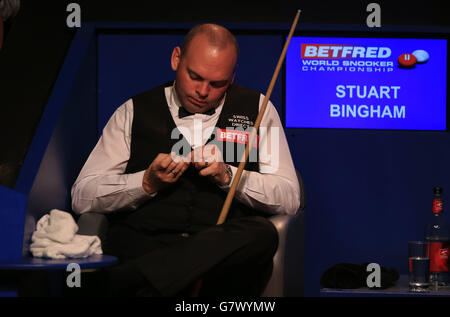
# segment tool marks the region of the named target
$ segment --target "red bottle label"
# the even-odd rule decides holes
[[[433,202],[433,207],[432,209],[433,213],[438,213],[442,212],[443,208],[443,203],[442,199],[434,199]]]
[[[427,254],[430,259],[430,271],[437,272],[448,272],[448,264],[449,250],[450,242],[429,242],[427,249]]]

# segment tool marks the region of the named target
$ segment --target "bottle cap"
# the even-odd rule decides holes
[[[433,189],[433,193],[438,195],[442,194],[442,190],[443,191],[441,187],[434,187]]]

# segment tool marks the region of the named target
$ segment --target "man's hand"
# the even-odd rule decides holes
[[[181,157],[177,156],[173,154],[169,154],[159,153],[147,169],[144,174],[143,181],[142,185],[144,190],[149,194],[152,194],[166,187],[171,184],[175,183],[186,170],[189,166],[190,162]]]
[[[222,186],[229,184],[231,180],[231,176],[227,171],[226,165],[223,161],[222,154],[219,148],[215,145],[207,145],[194,149],[191,153],[191,160],[197,170],[199,170],[199,175],[207,177],[211,179],[215,183]]]

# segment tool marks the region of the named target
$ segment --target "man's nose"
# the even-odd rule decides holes
[[[206,98],[208,96],[209,92],[209,83],[205,82],[201,82],[197,87],[197,93],[200,98]]]

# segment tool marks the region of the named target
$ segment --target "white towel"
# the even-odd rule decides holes
[[[69,213],[56,209],[52,209],[49,214],[43,216],[38,222],[36,226],[36,230],[32,236],[32,243],[30,246],[31,253],[36,257],[45,257],[57,259],[72,258],[84,258],[94,254],[102,254],[101,242],[98,236],[89,236],[76,234],[78,227],[73,218]]]

